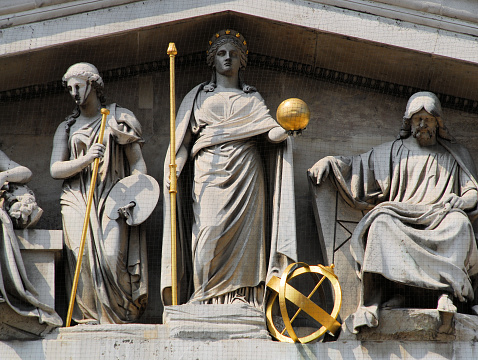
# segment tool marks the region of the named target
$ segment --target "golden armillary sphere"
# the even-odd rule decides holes
[[[307,343],[316,340],[328,332],[335,336],[342,325],[337,320],[342,303],[342,292],[338,279],[333,270],[334,266],[325,266],[321,265],[313,266],[300,262],[291,264],[285,269],[281,277],[272,276],[267,285],[270,292],[266,307],[266,317],[268,329],[273,337],[282,342],[295,343],[293,342]],[[317,325],[317,330],[307,335],[303,332],[312,328],[302,328],[300,337],[295,331],[301,328],[294,329],[292,323],[300,313],[306,313]],[[295,278],[303,278],[304,275],[313,279],[315,286],[307,296],[295,288],[291,281]],[[278,304],[282,318],[282,326],[277,326],[273,310]],[[325,288],[332,290],[334,296],[328,300]],[[290,317],[289,310],[296,310],[294,315]],[[317,292],[320,295],[314,300],[313,295]],[[303,282],[302,284],[310,284],[310,282]],[[334,308],[330,307],[332,300]]]
[[[303,100],[296,98],[290,98],[282,102],[277,109],[276,118],[278,123],[286,130],[290,132],[299,132],[304,129],[305,129],[309,122],[310,118],[310,111],[307,105]]]

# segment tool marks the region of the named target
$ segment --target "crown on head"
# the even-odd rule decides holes
[[[207,52],[207,54],[209,54],[209,50],[214,43],[219,40],[225,37],[230,37],[236,40],[235,42],[239,44],[244,52],[248,55],[247,44],[247,43],[243,35],[236,31],[231,29],[225,29],[219,31],[213,35],[211,39],[209,41],[209,46]]]

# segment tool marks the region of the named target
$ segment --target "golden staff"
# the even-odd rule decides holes
[[[88,195],[87,204],[82,233],[80,246],[76,265],[75,274],[70,299],[66,323],[66,327],[69,327],[71,322],[73,309],[75,301],[81,266],[88,228],[91,209],[94,192],[96,185],[97,176],[100,158],[95,158],[93,166],[92,176]],[[110,112],[107,108],[102,108],[101,110],[102,118],[98,140],[98,143],[102,144],[105,130],[107,116]]]
[[[170,195],[171,213],[171,270],[172,292],[172,305],[177,305],[177,260],[176,237],[176,201],[177,187],[176,164],[176,151],[175,128],[176,119],[175,108],[176,108],[175,101],[175,57],[177,54],[175,43],[169,43],[167,53],[170,57],[170,187],[169,191]]]

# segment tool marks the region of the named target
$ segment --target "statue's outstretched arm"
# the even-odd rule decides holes
[[[4,152],[0,151],[0,188],[6,182],[26,183],[31,180],[32,172],[26,167],[18,164],[10,159]]]
[[[281,127],[275,127],[270,130],[269,131],[267,134],[269,141],[273,142],[274,143],[278,143],[284,141],[288,136],[288,134],[286,130]]]

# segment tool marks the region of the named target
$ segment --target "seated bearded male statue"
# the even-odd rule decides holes
[[[362,326],[378,327],[379,308],[415,307],[419,294],[436,297],[434,303],[439,311],[456,313],[455,299],[473,305],[474,291],[472,280],[478,273],[478,252],[472,224],[478,214],[477,203],[478,187],[474,164],[469,152],[455,141],[444,124],[440,102],[434,93],[418,92],[409,98],[399,139],[378,146],[363,154],[354,156],[327,156],[316,163],[308,172],[309,177],[318,185],[328,176],[345,201],[354,208],[369,211],[358,224],[351,238],[351,252],[356,262],[358,275],[361,280],[361,294],[358,309],[347,321],[347,327],[356,334]],[[476,314],[478,310],[476,305],[469,310]]]

